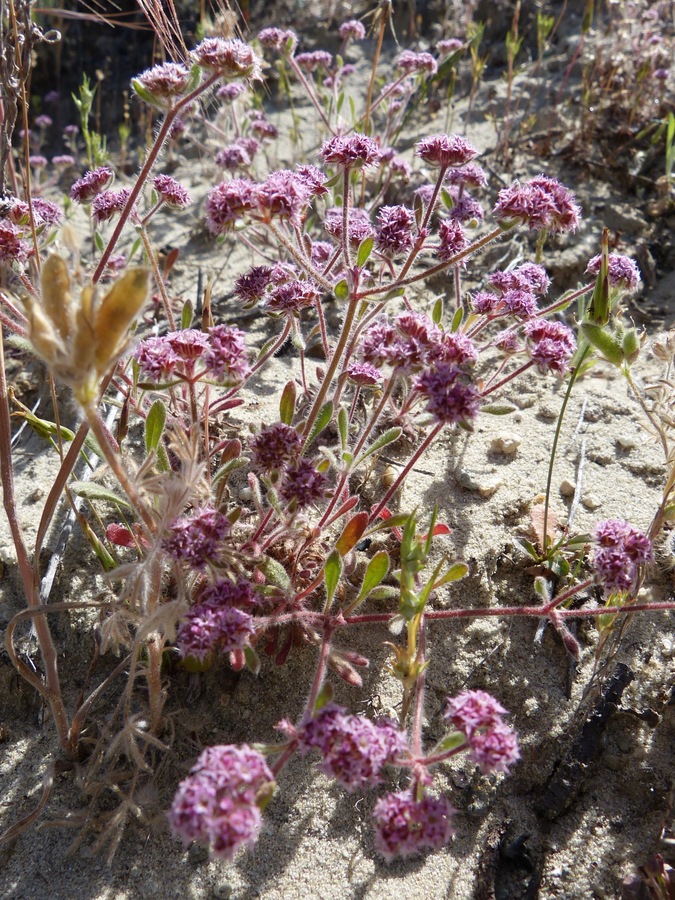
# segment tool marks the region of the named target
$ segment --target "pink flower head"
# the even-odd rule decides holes
[[[616,254],[609,254],[608,267],[608,279],[610,287],[631,291],[636,290],[640,284],[641,276],[640,271],[636,263],[629,257]],[[590,260],[585,270],[587,274],[597,275],[600,270],[602,258],[599,254]]]
[[[249,80],[260,80],[262,71],[260,59],[249,45],[239,39],[231,39],[227,40],[217,37],[205,38],[193,51],[192,55],[198,65],[204,69],[225,78],[243,78]]]
[[[469,242],[465,232],[460,222],[453,219],[445,219],[440,222],[438,229],[439,244],[436,251],[439,259],[443,261],[447,261],[468,247]]]
[[[211,327],[208,334],[209,347],[203,359],[206,372],[219,383],[230,385],[240,384],[250,374],[250,368],[248,364],[244,332],[237,328],[222,324]]]
[[[518,267],[505,271],[498,271],[488,276],[488,282],[502,293],[514,290],[525,290],[538,295],[545,295],[548,291],[551,282],[543,266],[532,263],[526,263]]]
[[[438,362],[451,363],[461,366],[471,366],[478,360],[478,351],[471,338],[460,332],[442,332],[437,340],[431,344],[426,358],[431,362]]]
[[[256,185],[248,179],[233,179],[227,182],[222,182],[210,191],[205,204],[207,230],[213,234],[223,234],[233,227],[237,219],[243,217],[248,212],[256,208]]]
[[[296,502],[297,507],[302,508],[312,504],[326,497],[329,482],[326,474],[317,470],[312,462],[305,457],[300,457],[285,470],[279,491],[281,497],[288,503]]]
[[[464,166],[476,157],[479,151],[465,139],[458,135],[437,134],[419,141],[416,146],[416,153],[423,160],[431,165],[447,168],[451,167]]]
[[[41,197],[37,197],[32,199],[32,214],[36,227],[40,228],[44,226],[56,226],[60,224],[62,219],[62,213],[59,207],[54,203]]]
[[[70,195],[73,200],[82,203],[90,202],[95,196],[107,188],[112,181],[114,176],[112,169],[106,166],[103,166],[88,172],[74,183],[71,188]]]
[[[562,323],[536,318],[530,320],[525,326],[525,334],[528,340],[528,351],[532,359],[543,374],[552,371],[559,374],[563,374],[567,368],[567,364],[576,349],[576,342],[573,334],[569,328]]]
[[[263,428],[259,433],[249,439],[249,448],[252,454],[252,466],[255,471],[262,473],[267,473],[277,469],[282,469],[299,456],[303,442],[301,437],[295,428],[279,422]]]
[[[329,177],[318,167],[308,164],[302,164],[297,166],[297,175],[309,188],[313,196],[317,196],[322,195],[328,192],[328,188],[326,188],[325,184]]]
[[[48,165],[48,161],[45,156],[36,154],[29,157],[29,162],[30,166],[36,169],[40,169],[44,168]]]
[[[265,310],[272,313],[300,314],[301,309],[314,305],[320,295],[318,287],[311,282],[304,280],[292,280],[273,287],[266,295],[265,302]]]
[[[360,21],[353,19],[350,20],[347,20],[340,25],[338,33],[341,40],[345,41],[350,40],[363,40],[367,34],[364,26]]]
[[[108,190],[96,195],[92,201],[92,217],[98,224],[108,221],[114,216],[122,212],[126,205],[131,193],[130,189],[124,188],[116,191]]]
[[[236,141],[232,144],[222,149],[216,154],[215,163],[229,170],[234,170],[238,168],[248,168],[251,164],[255,155],[260,148],[260,144],[256,139],[248,138],[243,138]]]
[[[450,169],[446,177],[446,184],[459,186],[484,187],[487,183],[487,176],[484,170],[478,164],[471,162],[464,166],[457,168]]]
[[[425,369],[415,380],[416,389],[428,400],[426,409],[440,423],[447,425],[459,424],[466,425],[477,416],[480,406],[480,392],[467,378],[459,367],[451,363],[441,362],[433,368]]]
[[[324,142],[320,154],[325,164],[340,166],[346,168],[369,167],[376,163],[378,159],[378,147],[375,141],[366,135],[358,133],[354,133],[349,136],[338,135]]]
[[[183,659],[193,659],[203,662],[217,650],[224,654],[243,648],[255,630],[253,617],[241,609],[229,606],[201,603],[191,607],[177,631],[176,642]]]
[[[217,96],[222,99],[227,101],[232,102],[246,92],[247,86],[241,82],[231,82],[219,87],[217,92]]]
[[[314,718],[307,721],[297,731],[300,751],[303,755],[313,748],[318,749],[323,757],[322,770],[339,781],[350,792],[366,785],[375,785],[381,782],[381,773],[385,766],[394,762],[397,757],[408,750],[407,738],[392,721],[385,719],[375,722],[364,717],[347,714],[343,708],[331,703],[324,706]]]
[[[191,516],[178,518],[170,525],[164,543],[164,548],[174,559],[184,561],[194,568],[202,568],[209,562],[217,561],[222,545],[230,530],[230,522],[224,515],[215,509],[206,507],[195,510]]]
[[[331,259],[334,254],[334,245],[325,241],[313,241],[311,247],[311,261],[316,266],[323,266]]]
[[[437,47],[437,51],[441,56],[450,54],[462,48],[464,45],[462,41],[456,38],[452,38],[448,39],[443,39],[439,40],[436,46]]]
[[[374,807],[373,816],[375,835],[375,847],[388,863],[399,857],[406,857],[417,853],[425,849],[436,850],[446,846],[453,835],[452,816],[456,811],[445,797],[436,798],[425,796],[420,800],[413,799],[412,790],[408,790],[401,792],[387,795],[379,800]]]
[[[373,387],[381,385],[383,378],[382,373],[374,366],[368,363],[350,362],[347,367],[347,375],[350,381],[361,387]]]
[[[302,68],[309,72],[314,72],[320,68],[325,70],[329,70],[333,63],[333,58],[331,53],[321,50],[306,52],[298,54],[294,57],[297,64]]]
[[[372,226],[368,213],[362,208],[356,207],[350,210],[349,223],[349,236],[350,244],[357,246],[365,239],[374,235],[375,231]],[[342,240],[343,224],[343,211],[341,207],[327,209],[324,218],[324,227],[326,231],[338,240]]]
[[[520,757],[519,743],[515,732],[507,725],[501,722],[497,722],[485,731],[475,732],[468,738],[471,746],[470,757],[479,767],[484,774],[488,774],[492,772],[506,772]]]
[[[460,193],[460,189],[457,186],[450,184],[447,189],[448,193],[452,199],[453,203],[452,207],[447,212],[448,217],[462,223],[478,222],[484,218],[484,213],[482,205],[472,197],[466,193]]]
[[[484,691],[478,690],[471,690],[463,692],[452,698],[447,698],[447,707],[443,717],[452,723],[456,729],[471,737],[477,729],[489,729],[502,722],[502,717],[509,713],[494,697]]]
[[[417,53],[410,50],[404,50],[399,56],[396,63],[397,67],[407,74],[419,73],[425,73],[432,75],[436,73],[438,69],[437,63],[434,57],[428,52],[421,52]]]
[[[263,47],[276,50],[287,55],[292,54],[297,46],[298,41],[296,33],[291,30],[282,29],[274,27],[270,27],[262,30],[258,35],[258,40]]]
[[[258,207],[268,218],[277,216],[288,219],[293,225],[300,225],[312,197],[312,190],[306,179],[291,170],[280,170],[270,174],[264,182],[256,187],[256,198]]]
[[[132,80],[132,86],[136,89],[141,88],[140,94],[144,92],[151,95],[151,102],[160,107],[169,107],[184,94],[190,83],[190,70],[182,63],[166,62],[146,70],[136,78]]]
[[[69,154],[63,154],[52,157],[51,163],[56,168],[61,168],[65,169],[75,164],[75,160],[73,156]]]
[[[258,301],[264,296],[266,291],[272,280],[272,269],[268,266],[256,266],[251,269],[237,278],[234,285],[234,292],[236,296],[247,304],[253,304]]]
[[[210,845],[214,856],[231,860],[241,847],[254,845],[263,822],[259,805],[262,798],[269,796],[275,780],[262,754],[244,744],[239,747],[232,745],[223,745],[207,748],[199,757],[189,776],[180,783],[169,813],[169,820],[173,836],[183,839],[185,846],[194,840]]]
[[[608,520],[598,524],[593,532],[596,545],[592,561],[598,580],[603,586],[608,594],[633,590],[636,585],[640,566],[652,559],[652,546],[650,541],[642,532],[623,520]]]
[[[377,217],[378,223],[376,231],[375,244],[378,251],[391,258],[409,251],[413,243],[413,230],[415,221],[413,211],[404,205],[380,207]]]
[[[34,121],[34,126],[40,129],[44,129],[49,128],[53,124],[53,120],[50,116],[45,114],[37,115]]]
[[[273,140],[278,137],[279,133],[278,128],[270,122],[264,119],[258,119],[250,122],[250,130],[255,132],[261,140]]]
[[[31,251],[31,244],[21,239],[22,231],[14,225],[11,221],[0,219],[0,261],[10,263],[14,262],[23,265],[26,261]]]
[[[508,227],[515,222],[520,222],[529,226],[530,230],[546,230],[552,233],[560,233],[577,230],[580,220],[581,210],[575,202],[574,195],[556,179],[546,177],[542,175],[522,184],[516,181],[510,186],[501,190],[493,212],[495,218],[505,223]]]
[[[152,181],[153,186],[162,200],[170,207],[179,209],[184,208],[192,203],[192,199],[189,193],[185,187],[169,175],[161,174],[154,177]]]

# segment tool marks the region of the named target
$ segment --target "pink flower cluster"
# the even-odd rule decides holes
[[[397,757],[408,752],[407,738],[391,720],[383,719],[375,722],[367,718],[348,714],[345,709],[331,703],[325,706],[314,718],[307,721],[296,730],[286,722],[282,722],[278,727],[297,738],[300,751],[303,755],[313,749],[319,750],[323,757],[322,770],[337,779],[350,793],[361,786],[380,784],[382,771],[386,765],[394,763]]]
[[[652,558],[652,546],[648,537],[636,528],[623,520],[613,519],[599,523],[594,530],[595,549],[593,554],[592,561],[598,580],[608,594],[633,590],[637,583],[639,568]]]
[[[539,371],[545,374],[550,371],[562,375],[566,370],[568,361],[572,356],[576,348],[576,342],[572,332],[565,324],[540,318],[532,318],[524,325],[524,331],[528,341],[527,348],[530,357],[536,364]]]
[[[185,208],[192,203],[192,199],[186,188],[172,177],[166,174],[159,174],[153,178],[152,183],[155,190],[159,196],[168,207],[179,209]]]
[[[132,80],[132,86],[150,94],[153,102],[160,107],[170,106],[185,93],[190,83],[190,70],[183,64],[171,62],[165,62],[146,70],[136,78]]]
[[[358,133],[354,133],[348,136],[337,135],[323,143],[320,154],[324,162],[328,165],[340,166],[344,168],[366,167],[374,165],[378,161],[379,151],[377,143],[371,138],[366,135]]]
[[[478,765],[484,774],[497,771],[505,772],[521,757],[517,737],[514,731],[502,721],[507,712],[492,696],[482,690],[463,692],[453,698],[448,698],[447,709],[444,718],[450,721],[457,730],[465,734],[471,750],[470,756]]]
[[[435,367],[424,370],[415,380],[415,387],[427,400],[427,411],[440,423],[447,425],[468,425],[470,421],[478,415],[481,396],[479,391],[469,380],[466,375],[458,366],[445,362],[440,362]]]
[[[195,329],[188,329],[148,338],[140,342],[134,355],[143,375],[152,382],[157,383],[171,379],[196,381],[204,376],[228,384],[238,384],[246,378],[250,370],[247,360],[244,332],[226,325],[217,325],[205,332]]]
[[[238,39],[225,39],[217,37],[210,37],[205,39],[191,52],[195,62],[203,69],[219,76],[232,79],[241,78],[251,81],[260,79],[262,71],[261,60],[249,45]]]
[[[437,134],[423,139],[417,143],[416,148],[417,156],[431,165],[446,168],[464,166],[473,160],[478,154],[478,150],[465,139],[458,135]]]
[[[85,175],[73,183],[70,193],[71,198],[76,201],[82,203],[88,203],[98,194],[105,190],[113,180],[114,175],[113,170],[106,166],[103,166],[91,171],[86,172]]]
[[[636,290],[640,284],[641,274],[637,264],[629,257],[616,254],[609,254],[608,265],[608,281],[610,287],[631,291]],[[586,269],[587,274],[597,275],[600,270],[602,257],[599,255],[592,258],[589,262]]]
[[[163,543],[164,549],[175,559],[185,562],[193,568],[203,568],[208,563],[217,561],[224,542],[230,532],[230,522],[220,511],[209,507],[196,509],[192,515],[174,520],[168,528]]]
[[[576,230],[580,222],[581,212],[572,193],[557,180],[540,175],[522,184],[517,181],[500,191],[493,212],[494,217],[508,226],[517,222],[528,225],[531,230],[545,230],[552,233],[562,233]]]
[[[257,600],[249,583],[242,581],[236,583],[222,579],[206,590],[198,603],[190,608],[178,630],[176,641],[183,659],[196,659],[202,664],[216,649],[225,654],[242,648],[255,630],[253,617],[248,610],[256,604]]]
[[[289,504],[293,504],[300,509],[324,499],[327,495],[329,480],[326,474],[316,469],[315,465],[307,457],[301,457],[286,467],[279,490],[280,496]]]
[[[375,847],[388,864],[397,858],[408,857],[426,849],[431,850],[440,849],[448,844],[453,835],[452,816],[456,811],[447,798],[443,797],[434,798],[426,795],[419,799],[415,798],[411,789],[396,793],[388,794],[376,803],[372,816],[375,834]]]
[[[249,445],[252,455],[252,466],[255,471],[262,473],[267,473],[284,468],[298,457],[303,443],[302,439],[295,428],[280,422],[261,429],[259,433],[249,438]]]
[[[193,840],[210,845],[213,856],[231,860],[240,848],[254,845],[263,823],[260,806],[270,795],[274,786],[274,778],[263,756],[244,743],[239,747],[230,744],[211,747],[202,752],[187,778],[180,783],[168,815],[171,828],[175,837],[181,838],[186,846]]]

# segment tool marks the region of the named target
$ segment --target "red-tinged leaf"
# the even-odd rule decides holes
[[[443,523],[439,523],[434,526],[432,533],[432,537],[447,535],[452,534],[452,529],[447,525]],[[421,540],[424,541],[428,538],[428,534],[421,535]]]
[[[368,524],[369,516],[368,512],[361,512],[353,516],[346,525],[335,546],[335,548],[342,557],[347,553],[357,544],[364,532]]]
[[[242,671],[246,665],[246,661],[244,653],[242,649],[238,648],[229,652],[229,663],[234,671]]]
[[[126,527],[116,524],[109,524],[106,529],[106,538],[114,545],[126,547],[136,547],[136,541],[131,531]]]
[[[164,268],[164,276],[167,277],[173,267],[179,256],[180,252],[179,248],[175,247],[170,250],[165,259]]]
[[[333,514],[330,520],[331,523],[335,521],[347,513],[357,505],[359,501],[359,497],[353,496],[348,499],[339,509],[336,513]]]

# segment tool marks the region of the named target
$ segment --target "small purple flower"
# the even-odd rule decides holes
[[[562,233],[576,230],[580,221],[581,210],[575,202],[574,195],[556,179],[546,177],[542,175],[522,184],[517,181],[500,191],[493,213],[496,219],[505,222],[507,227],[516,222],[527,224],[531,230],[546,230],[552,233]]]
[[[640,271],[636,263],[629,257],[616,254],[609,254],[608,267],[608,279],[610,287],[631,291],[636,290],[640,284],[641,276]],[[587,274],[597,275],[600,270],[602,258],[599,254],[590,260],[585,270]]]
[[[496,722],[484,732],[474,732],[468,737],[471,748],[470,757],[479,767],[484,775],[493,772],[508,772],[510,766],[514,764],[520,757],[519,743],[515,732],[507,725],[501,722]]]
[[[222,99],[227,101],[232,102],[246,92],[247,86],[241,82],[230,82],[218,88],[217,92],[217,96]]]
[[[215,161],[217,164],[229,170],[234,170],[238,168],[246,168],[250,166],[256,153],[258,152],[260,145],[258,141],[252,138],[241,138],[232,144],[222,149],[216,154]]]
[[[308,281],[293,280],[273,287],[265,296],[265,311],[272,313],[278,313],[299,314],[302,309],[314,305],[320,295],[320,291],[316,285]]]
[[[258,209],[269,217],[287,218],[293,225],[300,225],[312,196],[312,189],[306,179],[291,170],[280,170],[270,174],[264,182],[256,186],[256,197]]]
[[[248,80],[260,80],[262,71],[260,59],[249,45],[239,39],[231,39],[227,40],[217,37],[205,38],[193,51],[192,55],[196,62],[201,68],[227,78],[244,78]]]
[[[440,849],[448,844],[453,834],[452,817],[456,811],[445,797],[436,798],[425,796],[419,800],[413,798],[412,791],[409,789],[402,792],[387,795],[379,800],[374,807],[373,816],[375,835],[375,847],[388,863],[399,857],[407,857],[425,849],[434,850]]]
[[[460,332],[442,332],[439,337],[438,341],[431,344],[427,357],[429,361],[433,363],[438,362],[451,363],[461,366],[473,365],[478,359],[478,351],[472,340],[466,335]]]
[[[505,271],[498,271],[488,276],[488,282],[495,288],[504,293],[511,290],[526,290],[538,295],[545,295],[548,291],[551,282],[543,266],[532,263],[526,263],[518,267]]]
[[[460,222],[453,219],[444,219],[439,223],[438,232],[439,244],[436,251],[439,259],[443,261],[447,261],[457,254],[466,249],[469,243],[465,232]]]
[[[217,650],[224,654],[243,648],[255,630],[253,616],[239,608],[202,603],[195,605],[189,610],[177,631],[176,642],[183,659],[192,658],[202,663]]]
[[[519,289],[513,289],[505,292],[500,299],[503,306],[510,314],[523,318],[529,318],[535,316],[538,310],[537,301],[533,294],[527,290]]]
[[[300,457],[297,461],[287,467],[284,472],[279,491],[282,498],[288,503],[295,502],[298,508],[303,508],[325,498],[327,492],[329,481],[326,474],[317,470],[312,462],[305,457]]]
[[[298,39],[294,31],[274,27],[270,27],[262,30],[258,35],[258,39],[261,45],[266,48],[273,49],[286,54],[291,54],[297,46]]]
[[[180,360],[179,356],[171,345],[166,336],[153,336],[139,343],[136,349],[134,356],[144,376],[154,383],[159,383],[170,377]]]
[[[297,175],[310,189],[312,196],[318,196],[328,193],[328,188],[324,185],[328,179],[327,175],[319,168],[315,166],[307,164],[297,165]]]
[[[462,48],[464,45],[462,41],[456,38],[451,38],[449,39],[443,39],[439,40],[436,46],[438,52],[441,56],[450,54]]]
[[[432,75],[437,72],[438,66],[435,58],[429,52],[421,52],[417,53],[410,50],[404,50],[397,59],[396,66],[407,74],[420,73],[425,73]]]
[[[170,525],[164,543],[164,548],[174,559],[184,561],[194,568],[202,568],[209,562],[216,561],[224,541],[230,531],[230,521],[221,513],[211,507],[196,509],[191,516],[178,518]]]
[[[338,135],[324,142],[320,154],[324,162],[329,165],[341,166],[345,168],[367,167],[377,163],[379,150],[375,141],[366,135],[358,133],[354,133],[349,136]]]
[[[252,304],[260,300],[264,296],[266,291],[272,280],[272,269],[268,266],[256,266],[237,278],[234,285],[234,292],[236,296],[247,304]]]
[[[36,169],[41,169],[45,168],[48,164],[47,158],[42,155],[36,155],[38,154],[29,156],[29,162],[30,166]]]
[[[75,160],[73,156],[69,154],[63,154],[52,157],[51,163],[56,168],[61,168],[65,169],[74,165],[75,164]]]
[[[484,187],[487,183],[487,176],[484,170],[477,164],[473,162],[459,168],[450,169],[446,176],[445,182],[450,185],[459,186]]]
[[[32,212],[36,227],[42,227],[43,225],[56,226],[60,224],[62,219],[62,213],[59,207],[54,203],[41,197],[37,197],[32,200]]]
[[[249,448],[252,454],[252,466],[255,471],[262,473],[267,473],[277,469],[282,469],[299,456],[303,442],[301,437],[295,428],[279,422],[263,428],[259,433],[249,439]]]
[[[363,208],[356,207],[350,210],[349,223],[349,236],[350,244],[357,246],[368,237],[374,236],[375,232],[367,212]],[[328,233],[337,239],[341,241],[343,229],[343,210],[338,207],[326,209],[324,220],[324,227]]]
[[[343,708],[331,703],[325,706],[316,717],[305,722],[297,731],[300,751],[303,755],[313,748],[318,749],[324,758],[320,768],[327,774],[335,778],[350,792],[366,785],[375,785],[381,782],[381,773],[385,766],[394,762],[398,756],[408,751],[407,737],[392,720],[382,719],[376,722],[364,717],[347,714]]]
[[[460,368],[453,364],[442,362],[434,367],[423,371],[416,379],[415,386],[420,393],[427,398],[427,411],[431,413],[437,421],[446,425],[460,424],[467,425],[479,412],[481,395],[475,386],[470,383]]]
[[[495,725],[502,722],[502,717],[509,713],[494,697],[484,691],[478,690],[470,690],[463,692],[452,698],[447,698],[447,706],[443,717],[469,737],[478,729],[491,728]]]
[[[185,845],[195,840],[211,845],[213,856],[231,860],[241,847],[254,845],[263,822],[259,805],[270,794],[274,784],[274,778],[262,754],[244,744],[239,747],[232,745],[223,745],[211,747],[202,752],[187,778],[180,783],[168,815],[173,835],[182,839]]]
[[[374,387],[380,385],[383,379],[381,372],[374,366],[368,363],[351,362],[347,367],[347,375],[350,381],[361,387]]]
[[[0,219],[0,262],[15,262],[23,265],[26,261],[31,251],[31,244],[21,239],[22,231],[9,221]]]
[[[146,70],[136,78],[132,80],[132,87],[136,81],[142,89],[152,95],[153,102],[160,106],[170,106],[184,94],[190,82],[190,70],[182,63],[166,62]]]
[[[262,140],[266,139],[273,140],[277,138],[279,134],[278,128],[270,122],[264,119],[258,119],[250,122],[250,130],[254,131],[260,138]]]
[[[353,19],[347,20],[340,25],[338,32],[340,39],[344,41],[350,40],[362,40],[365,38],[366,32],[364,25],[360,21]]]
[[[464,166],[476,157],[479,151],[459,135],[438,134],[419,141],[416,146],[416,154],[423,160],[431,165],[447,168],[451,167]]]
[[[528,341],[528,351],[532,359],[543,374],[552,371],[559,374],[563,374],[576,348],[576,342],[573,334],[569,328],[562,323],[536,318],[530,320],[525,326],[524,330]]]
[[[126,187],[116,191],[108,190],[104,191],[93,198],[91,206],[93,220],[99,224],[110,220],[114,216],[122,212],[126,205],[132,191]]]
[[[297,54],[294,58],[296,63],[302,68],[309,72],[314,72],[320,69],[329,70],[333,63],[333,59],[332,54],[326,51],[319,50],[308,52]]]
[[[503,303],[501,297],[492,293],[484,291],[480,291],[470,295],[471,308],[480,315],[494,315],[503,312]]]
[[[598,524],[593,532],[596,546],[592,559],[592,563],[598,579],[608,594],[633,590],[636,584],[639,567],[652,559],[652,546],[649,538],[624,520],[607,520]]]
[[[102,166],[92,171],[89,171],[72,185],[70,193],[71,198],[77,202],[84,203],[90,202],[95,196],[107,188],[112,181],[114,175],[112,169],[106,166]]]
[[[334,245],[325,241],[313,241],[311,247],[311,260],[313,265],[322,267],[333,257],[335,250]]]
[[[213,234],[223,234],[233,227],[238,218],[242,218],[244,214],[256,208],[256,185],[248,179],[233,179],[227,182],[222,182],[209,192],[204,208],[206,213],[206,225],[209,232]]]
[[[53,121],[51,117],[45,114],[37,115],[34,121],[34,126],[40,129],[45,129],[51,127]]]
[[[244,332],[237,328],[221,324],[211,327],[208,335],[209,347],[204,357],[205,370],[218,382],[230,385],[239,384],[248,376],[250,369],[248,363]]]
[[[475,223],[484,219],[484,213],[482,205],[472,197],[465,193],[460,194],[458,186],[450,185],[447,190],[453,200],[453,204],[447,213],[448,217],[462,223]]]
[[[169,175],[161,174],[154,177],[152,181],[153,186],[162,200],[170,207],[179,209],[184,208],[191,204],[192,200],[190,195],[185,187]]]
[[[378,251],[391,258],[406,252],[412,247],[413,241],[414,214],[412,210],[402,205],[381,207],[377,216],[378,225],[376,229],[375,244]]]

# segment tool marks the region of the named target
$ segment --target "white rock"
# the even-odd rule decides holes
[[[575,484],[568,479],[563,479],[560,484],[559,490],[562,497],[573,497],[576,489]]]
[[[504,432],[495,437],[491,443],[491,449],[495,452],[502,453],[506,455],[513,455],[517,452],[518,448],[522,442],[522,436],[516,432]]]
[[[583,497],[582,501],[582,505],[587,509],[591,511],[598,509],[602,504],[602,500],[600,500],[598,496],[592,493],[590,493]]]

